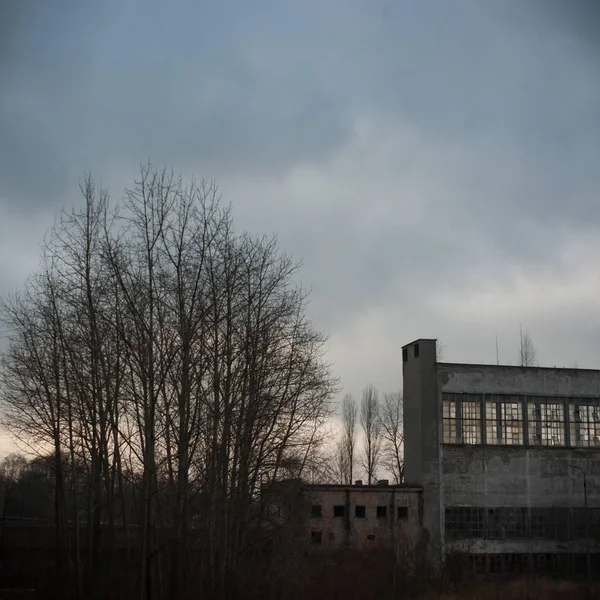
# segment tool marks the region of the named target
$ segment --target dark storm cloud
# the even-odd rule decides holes
[[[584,276],[569,280],[577,261],[564,261],[574,241],[585,239],[585,255],[596,256],[597,248],[589,241],[600,224],[600,136],[598,63],[591,59],[597,24],[597,2],[445,0],[334,0],[223,2],[112,0],[96,3],[61,0],[10,0],[1,5],[0,176],[0,248],[17,256],[0,262],[0,293],[12,288],[35,262],[41,237],[57,207],[77,200],[77,183],[89,168],[118,196],[145,159],[197,176],[216,177],[241,229],[279,233],[282,246],[304,261],[301,280],[315,291],[310,310],[321,328],[331,334],[340,375],[363,383],[380,376],[391,386],[398,379],[397,350],[410,336],[439,335],[447,342],[451,359],[476,358],[497,329],[508,330],[512,321],[548,332],[544,340],[553,340],[552,318],[577,321],[572,332],[598,329],[566,293],[563,303],[549,306],[567,280],[588,300],[600,294],[586,288]],[[490,296],[503,299],[489,314]],[[537,321],[538,305],[550,307]],[[474,317],[460,311],[469,305]]]
[[[102,170],[106,164],[124,163],[131,167],[147,157],[184,169],[194,165],[216,176],[229,169],[276,171],[298,161],[319,161],[346,138],[347,120],[343,105],[314,75],[314,66],[302,56],[301,47],[289,46],[283,36],[271,42],[262,40],[261,32],[270,29],[250,10],[229,13],[213,6],[195,6],[184,1],[175,9],[160,3],[109,3],[106,9],[83,12],[81,3],[64,2],[54,14],[44,2],[31,3],[12,22],[18,30],[2,63],[7,76],[0,106],[3,134],[0,149],[0,197],[31,206],[64,195],[72,182],[87,168]],[[304,26],[297,20],[293,27]],[[272,53],[281,44],[281,52]]]
[[[595,0],[537,0],[539,13],[544,15],[559,28],[569,31],[572,36],[584,45],[598,49],[600,45],[600,3]]]

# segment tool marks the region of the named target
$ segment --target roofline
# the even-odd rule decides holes
[[[403,346],[402,345],[402,349],[406,348],[420,342],[436,342],[437,344],[437,339],[433,338],[419,338]]]
[[[304,489],[322,489],[343,490],[348,489],[364,491],[378,491],[394,489],[395,490],[422,491],[422,487],[408,484],[367,484],[363,485],[345,484],[307,484],[305,483],[300,486]]]
[[[440,366],[457,367],[493,368],[503,369],[526,370],[562,371],[565,372],[583,372],[596,373],[600,374],[600,369],[591,369],[567,367],[558,367],[536,366],[527,367],[516,365],[504,365],[480,363],[462,363],[440,362],[435,363]]]

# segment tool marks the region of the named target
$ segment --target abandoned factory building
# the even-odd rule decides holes
[[[309,544],[331,549],[346,547],[361,549],[392,545],[404,537],[414,552],[421,548],[434,563],[451,554],[467,556],[476,570],[499,571],[530,569],[572,573],[600,569],[600,371],[594,370],[441,363],[436,360],[436,340],[420,339],[403,347],[404,441],[405,477],[402,485],[389,485],[385,480],[373,485],[301,485],[304,538]]]
[[[436,358],[436,341],[421,339],[403,347],[404,430],[405,434],[405,483],[423,489],[422,523],[431,556],[443,556],[451,552],[465,553],[487,570],[511,570],[528,562],[535,568],[570,572],[600,567],[600,371],[594,370],[437,363]]]
[[[277,482],[263,491],[263,499],[274,526],[278,528],[285,524],[289,529],[299,532],[301,537],[316,551],[346,549],[363,550],[392,546],[401,540],[415,545],[420,537],[422,516],[422,488],[405,484],[389,485],[388,480],[381,480],[372,485],[364,485],[359,479],[354,485],[318,484],[307,484],[297,479]]]

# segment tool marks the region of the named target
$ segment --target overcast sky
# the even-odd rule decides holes
[[[140,164],[148,159],[187,175],[217,179],[225,201],[232,204],[238,229],[278,234],[282,248],[305,262],[299,278],[313,290],[309,313],[319,329],[330,335],[329,356],[345,390],[357,395],[368,382],[386,391],[401,387],[401,346],[418,337],[440,337],[446,345],[446,361],[495,362],[495,335],[499,336],[500,362],[516,364],[520,321],[533,338],[541,365],[600,368],[600,7],[598,0],[252,0],[108,0],[93,3],[76,0],[3,0],[0,4],[0,295],[18,289],[38,260],[40,243],[58,208],[82,203],[77,185],[88,169],[117,197],[135,176]]]

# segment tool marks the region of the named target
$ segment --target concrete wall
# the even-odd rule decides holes
[[[436,363],[436,341],[421,339],[403,347],[403,403],[405,463],[405,482],[410,485],[422,486],[424,490],[423,501],[423,527],[431,545],[438,547],[440,541],[441,516],[440,511],[439,494],[441,468],[439,447],[441,442],[441,412],[438,407],[438,393]]]
[[[381,547],[390,547],[397,534],[412,537],[419,527],[421,490],[402,486],[345,486],[315,485],[304,487],[305,505],[308,514],[306,532],[306,541],[315,550],[350,548],[358,550]],[[397,507],[408,507],[408,519],[397,521]],[[310,517],[310,505],[321,505],[321,517]],[[342,505],[346,508],[344,517],[334,517],[334,505]],[[355,516],[355,505],[365,506],[366,512],[365,518]],[[387,506],[387,518],[377,518],[377,506]],[[321,543],[317,545],[312,542],[311,531],[321,531]]]
[[[567,466],[572,464],[583,468],[587,475],[588,501],[590,507],[600,507],[600,455],[596,450],[545,448],[534,448],[487,446],[458,446],[446,445],[443,449],[443,474],[442,479],[443,501],[446,505],[466,505],[512,507],[582,507],[584,502],[582,473]]]
[[[507,394],[525,394],[564,397],[600,398],[600,371],[578,369],[524,368],[512,366],[477,365],[438,363],[437,368],[440,393]],[[441,395],[438,399],[441,407]]]

